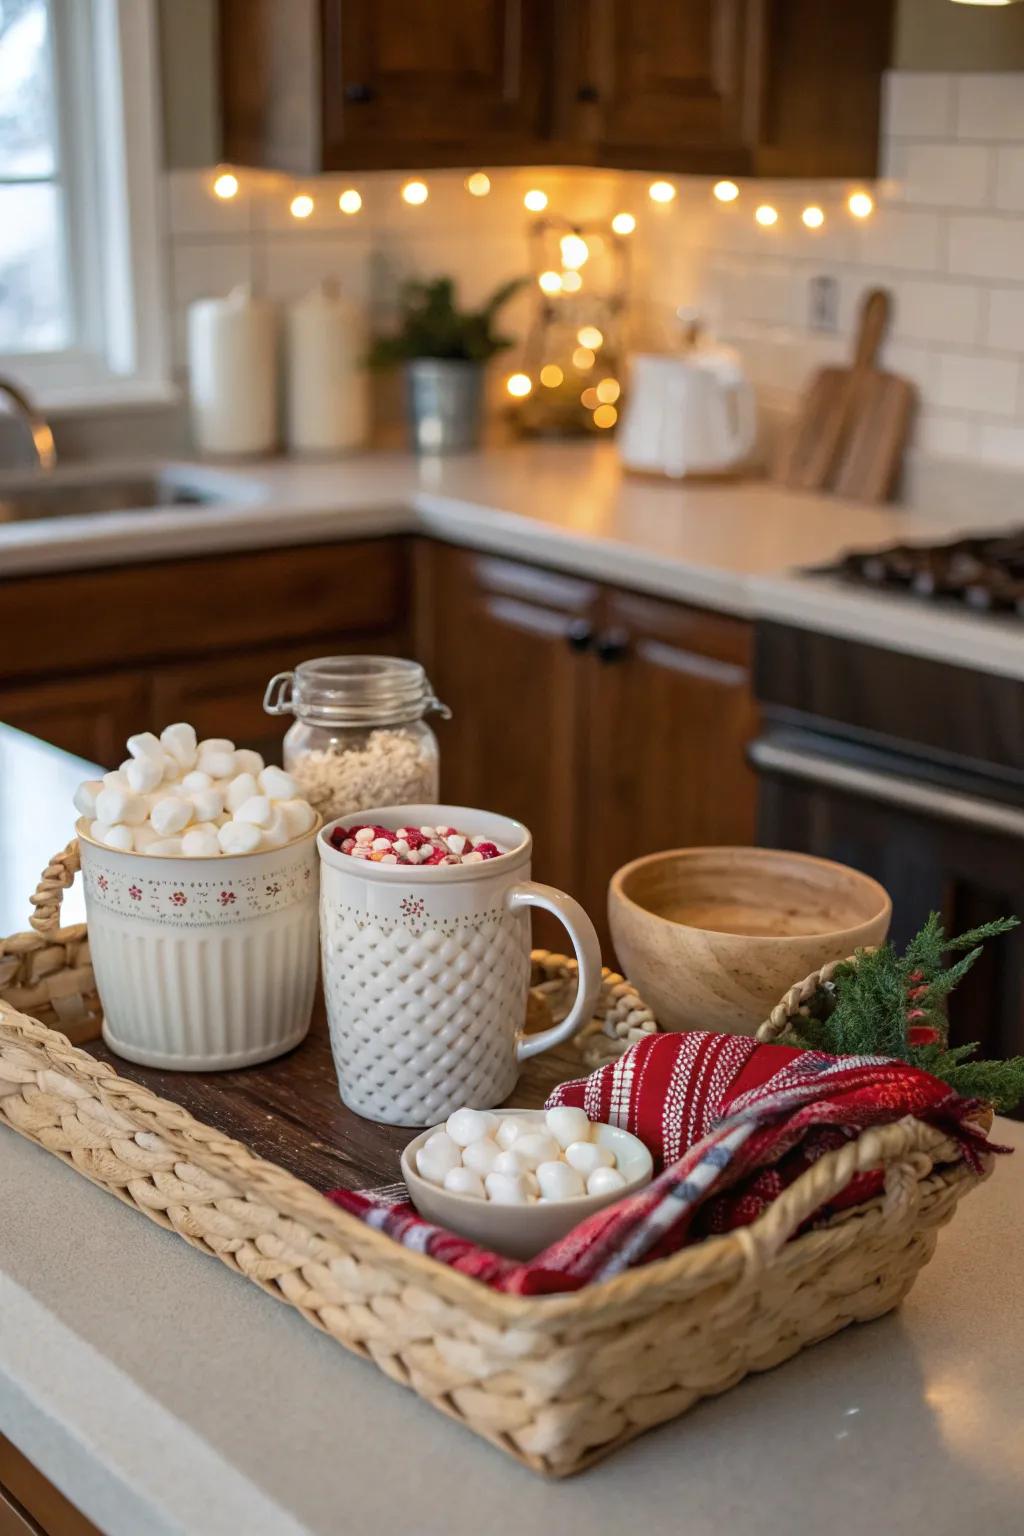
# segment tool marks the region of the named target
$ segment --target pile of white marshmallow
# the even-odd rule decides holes
[[[157,736],[148,731],[128,738],[129,757],[114,771],[80,785],[74,797],[74,806],[88,822],[88,833],[96,842],[121,851],[152,855],[195,857],[243,854],[282,846],[309,831],[317,817],[292,777],[279,768],[265,765],[261,755],[220,737],[199,741],[193,726],[175,722]]]
[[[614,1154],[591,1139],[593,1127],[583,1109],[571,1106],[558,1106],[546,1111],[543,1130],[537,1121],[504,1117],[471,1108],[458,1109],[416,1152],[416,1168],[422,1178],[451,1192],[507,1205],[552,1202],[620,1191],[626,1187],[626,1179],[617,1166]]]

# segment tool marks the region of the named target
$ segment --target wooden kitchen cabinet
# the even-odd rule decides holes
[[[126,737],[140,728],[139,722],[149,717],[146,679],[137,673],[131,671],[80,678],[70,677],[18,687],[0,689],[0,720],[80,757],[112,768],[124,759]]]
[[[441,748],[441,792],[446,803],[481,806],[525,821],[535,836],[534,876],[572,892],[576,890],[583,793],[587,778],[583,653],[595,626],[600,589],[593,583],[500,558],[426,543],[419,550],[419,602],[424,630],[421,648],[436,695],[452,710],[452,720],[435,724]]]
[[[591,144],[598,160],[640,155],[644,164],[655,164],[664,154],[685,146],[689,155],[707,149],[716,165],[722,154],[735,158],[756,132],[763,50],[751,46],[752,8],[743,0],[632,0],[625,6],[613,0],[577,0],[567,8],[567,36],[564,51],[571,64],[560,82],[569,139]]]
[[[600,834],[581,840],[581,889],[589,910],[603,919],[608,883],[614,871],[629,860],[663,848],[754,843],[757,782],[746,760],[746,746],[755,734],[756,714],[751,689],[752,626],[734,618],[651,597],[608,589],[604,596],[601,627],[594,640],[594,664],[588,668],[588,706],[590,823]]]
[[[442,793],[448,801],[491,808],[524,820],[535,834],[534,874],[581,899],[598,928],[606,958],[612,956],[605,911],[608,879],[618,866],[645,852],[676,846],[754,842],[755,782],[744,755],[756,727],[750,680],[751,626],[741,620],[556,574],[510,560],[431,544],[420,547],[421,650],[437,693],[453,710],[453,721],[438,727],[442,750]],[[544,928],[542,943],[565,944],[564,934]]]
[[[551,28],[545,0],[389,0],[385,6],[372,0],[299,0],[286,6],[278,0],[221,0],[221,35],[224,156],[233,162],[296,170],[454,165],[529,160],[544,138],[545,74]]]
[[[592,165],[680,172],[786,176],[870,176],[876,170],[881,79],[890,55],[893,0],[860,0],[856,7],[813,0],[456,0],[289,0],[221,0],[222,141],[225,160],[298,172],[511,164]]]
[[[0,1536],[103,1536],[101,1532],[62,1494],[38,1470],[6,1437],[0,1435]]]
[[[261,699],[270,676],[312,656],[347,652],[408,654],[411,646],[411,550],[407,540],[388,538],[339,544],[229,553],[161,563],[30,576],[0,582],[0,633],[33,635],[31,646],[0,646],[0,720],[110,768],[124,759],[126,736],[142,729],[158,730],[174,719],[189,719],[202,734],[226,735],[275,755],[286,724],[264,715]],[[41,626],[39,613],[60,614],[60,621]]]

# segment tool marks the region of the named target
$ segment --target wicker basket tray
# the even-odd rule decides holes
[[[558,1475],[578,1471],[644,1431],[850,1324],[879,1316],[899,1303],[934,1250],[938,1230],[978,1178],[957,1160],[957,1148],[939,1132],[913,1119],[871,1130],[813,1165],[752,1225],[571,1295],[527,1298],[499,1294],[375,1232],[323,1198],[314,1188],[69,1043],[62,1034],[0,1002],[0,1119],[157,1223],[236,1270],[450,1416],[537,1471]],[[885,1194],[794,1240],[793,1233],[860,1170],[884,1169]],[[631,1028],[650,1029],[650,1016],[621,977],[606,978],[600,1034],[619,1051]],[[60,892],[69,882],[73,858],[64,858],[39,908],[51,942],[80,962],[84,933],[58,929]],[[541,970],[544,987],[563,991],[572,967],[553,960]]]

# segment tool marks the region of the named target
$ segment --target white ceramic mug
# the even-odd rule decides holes
[[[91,956],[104,1015],[103,1038],[113,1051],[130,1061],[157,1068],[206,1071],[233,1069],[269,1060],[296,1046],[308,1032],[317,978],[317,862],[313,830],[283,847],[236,856],[180,857],[126,853],[93,841],[81,820],[77,826]]]
[[[400,1125],[434,1125],[462,1105],[485,1108],[500,1104],[514,1088],[522,1061],[572,1037],[593,1015],[601,982],[600,947],[592,924],[582,907],[565,893],[530,880],[531,833],[518,821],[475,809],[440,805],[406,805],[364,810],[339,824],[374,824],[393,828],[450,825],[473,836],[488,836],[507,851],[503,856],[476,864],[423,867],[360,861],[330,846],[331,823],[320,833],[322,970],[332,1049],[343,1101],[357,1113],[373,1120]],[[567,928],[579,963],[578,997],[567,1019],[548,1030],[527,1036],[523,1033],[530,974],[530,906],[550,910]]]

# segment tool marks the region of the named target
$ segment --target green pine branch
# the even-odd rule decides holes
[[[949,1047],[945,1001],[981,955],[983,943],[1018,926],[1015,916],[987,923],[954,938],[947,938],[939,914],[933,912],[901,957],[888,943],[836,968],[830,987],[813,1001],[808,1015],[794,1020],[783,1042],[832,1054],[876,1054],[901,1059],[932,1073],[964,1096],[989,1100],[997,1110],[1012,1109],[1024,1099],[1024,1056],[1004,1061],[975,1060],[976,1045]],[[946,967],[946,955],[960,952],[960,958]]]

